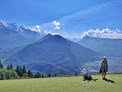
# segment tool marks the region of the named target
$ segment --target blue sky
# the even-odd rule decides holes
[[[106,0],[93,0],[92,1],[91,3],[90,0],[0,0],[0,19],[9,22],[15,22],[19,24],[25,25],[29,25],[31,26],[39,24],[42,24],[56,20],[62,17],[63,16],[69,15],[77,12],[83,10],[85,10],[94,6],[98,5],[102,3],[105,3]],[[107,0],[108,1],[110,0]]]
[[[48,31],[54,33],[58,33],[62,35],[79,36],[85,31],[89,31],[87,30],[92,29],[96,30],[98,27],[101,31],[102,30],[108,27],[109,28],[112,30],[114,30],[118,29],[122,30],[122,1],[120,0],[75,0],[0,0],[0,20],[2,20],[8,22],[12,22],[28,27],[33,28],[37,27],[41,29],[40,30],[44,31]]]

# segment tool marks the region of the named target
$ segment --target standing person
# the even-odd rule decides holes
[[[106,74],[106,73],[108,70],[107,57],[105,56],[102,58],[104,59],[101,64],[101,67],[103,80],[107,79],[105,78]],[[104,74],[104,78],[103,76]]]

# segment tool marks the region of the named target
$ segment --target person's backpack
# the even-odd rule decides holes
[[[99,79],[94,79],[88,74],[84,74],[83,77],[83,81],[87,80],[88,82],[93,80],[94,81],[98,80]]]
[[[86,80],[91,81],[89,80],[93,80],[93,79],[89,74],[84,74],[83,77],[84,82]]]

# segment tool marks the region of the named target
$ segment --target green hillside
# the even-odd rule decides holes
[[[1,80],[0,83],[0,92],[121,92],[122,90],[122,74],[109,74],[108,76],[107,74],[108,81],[102,80],[102,79],[101,75],[93,75],[91,76],[95,79],[99,79],[96,82],[92,81],[89,82],[81,80],[83,79],[83,76],[79,76],[65,77],[53,77],[47,78],[31,79],[24,79],[8,80]],[[110,82],[112,81],[116,82],[114,83]]]

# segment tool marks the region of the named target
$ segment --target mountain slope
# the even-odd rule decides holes
[[[29,67],[32,67],[28,65],[30,64],[39,62],[41,66],[41,62],[43,62],[50,63],[56,66],[62,67],[62,68],[66,69],[71,72],[80,71],[80,69],[83,63],[89,62],[91,61],[98,60],[99,58],[99,54],[96,52],[89,49],[78,44],[68,40],[64,38],[59,35],[53,35],[49,34],[47,35],[41,39],[42,40],[36,43],[32,44],[31,44],[27,46],[23,49],[11,57],[4,61],[5,66],[6,65],[11,63],[15,65],[20,64],[25,64]],[[46,68],[49,66],[45,66],[45,68],[45,69],[50,70],[50,68]],[[43,72],[43,71],[39,70],[41,69],[36,68],[40,71]],[[51,71],[49,72],[53,72],[55,71]],[[38,65],[37,63],[36,65]]]
[[[16,53],[24,48],[26,46],[19,46],[21,47],[17,47],[9,49],[4,49],[0,48],[0,59],[2,59],[2,61],[3,61],[8,58],[15,54]]]
[[[78,42],[80,44],[93,50],[108,56],[121,56],[122,52],[122,39],[110,39],[106,38],[92,37],[86,36]]]

